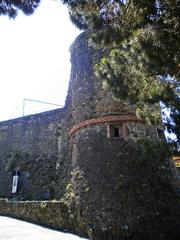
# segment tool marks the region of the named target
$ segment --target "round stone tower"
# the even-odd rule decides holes
[[[69,105],[71,110],[71,125],[70,136],[72,137],[80,129],[95,125],[101,126],[105,126],[107,130],[107,138],[116,137],[121,137],[125,138],[132,137],[138,138],[145,137],[157,138],[157,132],[155,126],[151,127],[146,125],[135,116],[134,107],[128,105],[121,101],[114,98],[111,92],[103,81],[98,79],[97,78],[94,73],[94,66],[100,59],[104,54],[100,51],[88,46],[88,34],[85,32],[79,35],[72,45],[70,49],[71,53],[71,61],[72,65],[68,96],[66,105]],[[108,126],[113,124],[117,125],[121,125],[122,129],[119,128],[119,131],[115,129],[111,131],[110,126]],[[126,134],[122,137],[121,134]]]
[[[158,208],[159,215],[163,211],[160,204],[156,209],[153,204],[151,211],[147,209],[149,202],[161,202],[164,192],[170,191],[159,185],[162,183],[155,184],[161,177],[165,171],[161,167],[167,168],[163,159],[152,159],[145,154],[146,150],[142,147],[142,141],[145,142],[149,139],[157,141],[161,130],[154,126],[149,126],[136,117],[133,106],[129,106],[121,101],[114,99],[110,90],[106,88],[105,84],[96,77],[94,73],[93,67],[98,61],[102,55],[100,51],[88,46],[88,33],[82,33],[75,41],[70,48],[72,68],[68,94],[66,105],[70,114],[69,121],[69,131],[70,155],[72,166],[72,170],[71,187],[69,195],[69,200],[75,212],[76,220],[76,228],[87,235],[94,240],[144,239],[141,237],[141,228],[145,231],[143,237],[147,236],[149,229],[144,230],[143,225],[153,224],[154,218]],[[157,161],[157,163],[152,165],[155,169],[151,169],[151,161]],[[158,222],[161,223],[161,218],[157,215]],[[137,234],[137,238],[132,238],[133,234]],[[159,239],[151,237],[147,239]],[[156,193],[156,189],[158,192],[158,197]]]

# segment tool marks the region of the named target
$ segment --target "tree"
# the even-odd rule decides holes
[[[100,63],[96,67],[96,72],[99,77],[107,81],[115,96],[125,101],[136,105],[136,112],[138,116],[143,118],[150,123],[158,123],[159,117],[159,103],[170,112],[169,116],[162,111],[163,120],[169,132],[174,132],[177,136],[177,138],[180,142],[180,98],[179,94],[180,82],[180,26],[180,0],[151,0],[147,1],[141,0],[123,0],[89,1],[83,0],[79,1],[73,0],[68,0],[63,2],[68,5],[70,16],[73,23],[81,29],[90,31],[92,37],[91,38],[96,45],[109,49],[109,55],[102,58]]]
[[[0,15],[7,15],[11,18],[15,18],[17,15],[19,10],[23,11],[26,15],[29,15],[33,13],[35,9],[39,6],[40,0],[30,0],[26,1],[22,0],[1,0],[0,3]]]
[[[68,6],[72,21],[80,28],[90,32],[91,39],[95,45],[105,49],[106,54],[96,66],[96,72],[99,77],[107,81],[115,96],[131,104],[135,104],[137,115],[144,118],[150,123],[159,121],[159,101],[165,107],[170,109],[170,118],[165,119],[167,127],[179,135],[179,81],[179,27],[180,21],[178,13],[179,7],[179,2],[175,0],[155,0],[115,0],[63,0]],[[142,140],[135,141],[123,140],[118,143],[121,152],[113,150],[116,144],[110,142],[111,155],[105,154],[107,158],[102,158],[103,154],[97,154],[94,147],[102,136],[95,136],[90,143],[88,138],[86,143],[90,145],[95,157],[95,162],[90,160],[90,165],[84,163],[85,149],[81,141],[76,141],[75,145],[79,154],[74,173],[82,171],[84,177],[79,178],[77,174],[68,182],[75,193],[68,203],[67,207],[71,216],[69,223],[84,233],[84,226],[87,226],[91,239],[137,239],[174,240],[178,239],[180,231],[179,197],[177,184],[179,184],[171,167],[170,156],[166,143],[159,141]],[[72,158],[67,154],[66,170]],[[85,192],[84,187],[91,183],[92,179],[96,179]],[[66,188],[65,196],[70,194]],[[98,166],[96,175],[94,169]],[[68,180],[72,177],[67,175]]]
[[[96,67],[96,72],[98,76],[106,81],[113,92],[115,96],[125,101],[136,105],[136,112],[138,116],[145,119],[150,123],[158,123],[160,118],[159,113],[159,104],[169,111],[169,115],[162,113],[163,120],[168,131],[176,134],[180,143],[180,95],[179,97],[180,86],[180,0],[104,0],[106,1],[98,0],[62,0],[62,2],[68,6],[70,17],[73,23],[79,28],[90,32],[92,42],[97,46],[102,48],[109,49],[109,56],[105,56]],[[7,1],[0,1],[0,14],[16,17],[18,10],[22,10],[27,15],[31,14],[38,6],[41,0],[33,0],[29,1],[19,0],[9,0]]]

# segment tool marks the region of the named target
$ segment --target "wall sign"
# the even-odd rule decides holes
[[[12,186],[12,192],[14,195],[17,191],[18,183],[18,179],[20,175],[20,172],[18,171],[13,171],[12,173],[13,177]]]

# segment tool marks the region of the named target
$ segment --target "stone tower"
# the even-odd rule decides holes
[[[150,126],[137,118],[135,114],[133,106],[128,106],[124,103],[113,98],[112,94],[100,80],[94,75],[93,66],[100,58],[101,54],[96,50],[88,46],[87,33],[82,33],[74,42],[70,48],[72,68],[71,73],[68,96],[66,104],[69,109],[71,121],[69,123],[69,141],[70,160],[72,165],[71,190],[71,197],[70,201],[75,209],[76,221],[76,225],[80,232],[88,233],[91,239],[105,240],[132,239],[141,239],[141,226],[144,232],[142,237],[148,236],[147,231],[143,228],[143,224],[152,224],[155,212],[158,209],[159,214],[163,211],[160,203],[155,209],[153,206],[151,211],[147,210],[149,202],[163,201],[162,195],[170,190],[160,186],[163,182],[163,178],[156,184],[164,173],[163,167],[166,168],[164,160],[161,158],[160,160],[154,159],[154,161],[162,161],[153,164],[151,157],[145,156],[141,141],[151,140],[155,142],[159,142],[158,132],[162,131],[155,126]],[[131,238],[136,232],[137,238]],[[159,239],[155,235],[151,239]],[[158,214],[158,222],[161,219]],[[154,170],[150,169],[154,165]],[[158,197],[156,194],[156,189],[158,192]],[[154,233],[152,230],[152,237]]]
[[[60,200],[47,202],[42,206],[41,202],[31,202],[29,206],[37,205],[33,211],[26,211],[26,205],[21,201],[17,203],[22,211],[20,213],[16,204],[7,203],[6,207],[1,203],[0,213],[6,214],[41,223],[45,223],[50,226],[64,228],[88,237],[92,240],[178,240],[180,235],[180,220],[179,204],[175,174],[166,149],[164,148],[165,142],[161,141],[162,131],[158,126],[148,125],[136,117],[134,108],[114,98],[112,94],[103,81],[95,77],[93,67],[102,55],[102,51],[94,49],[88,45],[88,33],[82,33],[73,43],[70,50],[72,67],[68,93],[64,108],[11,120],[0,123],[0,197],[5,197],[26,200]],[[12,174],[13,170],[21,172],[16,193],[12,196]],[[43,220],[39,214],[45,214]]]
[[[105,127],[107,134],[107,138],[121,138],[125,139],[130,138],[157,138],[158,136],[157,128],[153,126],[149,127],[135,116],[134,106],[129,106],[121,101],[114,98],[112,94],[104,82],[98,79],[94,74],[94,66],[102,56],[102,53],[88,46],[88,37],[86,33],[82,33],[74,42],[70,48],[71,54],[71,61],[72,65],[70,81],[66,105],[69,105],[71,114],[71,122],[70,137],[76,135],[77,131],[84,128],[96,126]]]

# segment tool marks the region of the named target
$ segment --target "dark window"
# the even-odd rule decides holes
[[[117,127],[112,127],[112,137],[119,137],[119,128]]]
[[[111,138],[122,138],[123,136],[123,134],[122,125],[109,125],[108,128],[108,137]]]

